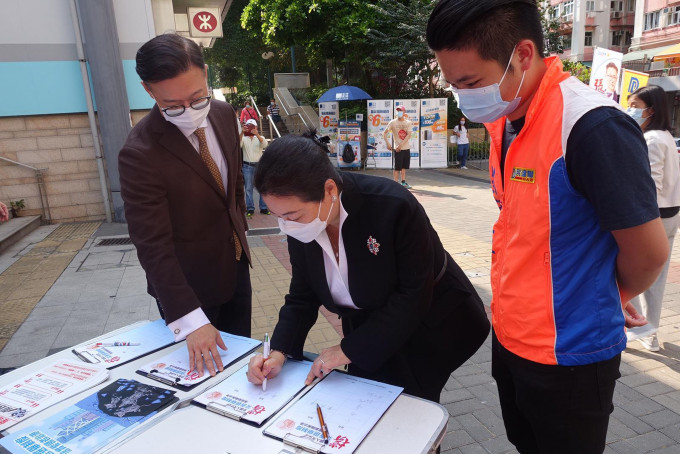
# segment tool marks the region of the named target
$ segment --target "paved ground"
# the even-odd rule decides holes
[[[42,227],[0,256],[0,349],[0,368],[16,367],[134,321],[159,317],[154,301],[146,294],[144,275],[132,245],[101,246],[101,240],[126,236],[124,225],[88,223]],[[648,353],[633,343],[623,356],[622,375],[615,394],[615,410],[610,423],[606,453],[680,453],[680,247],[676,244],[669,275],[660,333],[661,353]],[[490,300],[489,278],[491,227],[497,215],[485,172],[471,170],[410,170],[407,181],[414,186],[413,192],[426,209],[445,246],[469,276],[487,305]],[[442,395],[442,401],[451,415],[447,434],[442,445],[442,453],[516,453],[507,440],[501,418],[495,384],[490,375],[490,349],[488,341],[471,360],[452,374]],[[254,295],[253,336],[260,337],[267,331],[271,332],[290,279],[290,273],[285,238],[279,234],[249,237],[253,259],[252,280]],[[319,317],[305,348],[314,352],[337,343],[340,337],[336,316]],[[272,233],[264,229],[276,226],[275,219],[257,213],[250,222],[252,233]],[[368,171],[375,175],[389,176],[389,171]]]

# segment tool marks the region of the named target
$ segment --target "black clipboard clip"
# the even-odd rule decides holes
[[[217,402],[211,402],[206,405],[206,409],[210,411],[221,415],[240,422],[243,417],[248,413],[246,412],[241,412],[234,409],[228,406],[221,404]]]
[[[100,360],[89,352],[88,351],[84,351],[80,352],[75,349],[72,349],[72,353],[78,357],[81,361],[92,364],[96,364],[101,362]]]
[[[283,438],[283,442],[286,447],[278,453],[281,454],[300,454],[305,453],[316,454],[320,454],[324,445],[316,442],[309,438],[295,435],[288,433]],[[288,448],[294,449],[291,452]]]

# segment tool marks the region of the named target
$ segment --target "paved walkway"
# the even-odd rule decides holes
[[[3,316],[0,326],[0,342],[6,343],[0,354],[0,368],[19,366],[92,337],[138,320],[158,318],[154,301],[146,294],[144,274],[132,245],[101,246],[102,239],[121,238],[127,234],[124,225],[103,224],[84,239],[71,237],[81,224],[42,227],[0,257],[0,306]],[[680,247],[676,243],[669,274],[659,339],[662,347],[660,353],[649,353],[633,342],[623,355],[622,375],[615,392],[615,410],[610,423],[606,453],[680,453]],[[482,171],[451,169],[409,171],[408,180],[414,187],[412,192],[424,206],[444,245],[469,276],[487,305],[490,301],[489,279],[491,227],[498,213],[487,182],[487,173]],[[451,415],[447,433],[442,445],[442,452],[453,454],[468,453],[516,453],[505,436],[495,384],[490,375],[490,344],[489,340],[470,361],[453,373],[440,399]],[[253,336],[259,337],[272,329],[289,284],[290,274],[285,237],[278,235],[259,235],[276,226],[276,219],[256,213],[250,223],[252,229],[249,238],[253,259],[251,274],[253,286]],[[340,339],[337,318],[329,315],[318,320],[308,339],[305,349],[315,352],[337,343]],[[4,317],[12,307],[25,316]],[[367,173],[389,177],[391,172],[371,170]],[[30,291],[29,297],[17,292],[22,289]]]

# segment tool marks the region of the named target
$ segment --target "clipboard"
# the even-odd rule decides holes
[[[344,453],[351,454],[357,449],[372,429],[401,393],[403,388],[358,377],[334,370],[308,392],[277,415],[263,431],[264,435],[283,441],[284,449],[279,453],[285,453],[288,447],[308,453],[322,453],[327,454]],[[328,445],[324,443],[316,412],[316,404],[321,406],[330,436]]]
[[[248,382],[246,377],[247,365],[238,370],[224,380],[203,392],[192,400],[192,404],[204,409],[252,426],[260,427],[266,423],[299,395],[314,386],[317,381],[309,386],[304,386],[304,381],[312,365],[310,361],[301,361],[289,359],[278,376],[268,381],[267,391],[262,391],[261,385],[254,385]]]
[[[189,354],[184,344],[174,351],[151,362],[138,369],[136,373],[174,388],[184,391],[189,391],[212,377],[206,370],[201,378],[196,371],[190,373],[192,368],[189,364]],[[226,352],[219,349],[224,369],[241,360],[261,346],[262,342],[257,340],[227,333],[219,332],[227,348]]]
[[[108,334],[104,337],[97,340],[102,343],[113,343],[123,339],[127,342],[134,342],[142,345],[118,346],[104,346],[96,347],[97,342],[92,342],[72,349],[71,351],[79,360],[91,364],[100,364],[110,370],[139,358],[155,352],[175,343],[174,336],[166,326],[164,320],[160,319],[147,323],[125,332],[115,335]]]

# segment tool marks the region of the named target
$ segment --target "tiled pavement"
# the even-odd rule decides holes
[[[0,354],[0,368],[18,366],[102,333],[138,320],[156,318],[158,314],[153,301],[145,292],[145,280],[133,246],[98,246],[99,239],[126,235],[124,226],[104,224],[76,251],[65,251],[73,254],[67,266],[56,263],[26,266],[23,260],[54,247],[50,254],[57,253],[59,246],[44,243],[56,227],[42,227],[17,246],[0,256],[0,293],[1,323],[5,324],[5,285],[31,288],[34,293],[45,286],[29,283],[39,278],[59,277],[49,288]],[[606,453],[680,453],[680,247],[676,245],[669,274],[660,337],[662,351],[656,354],[644,351],[635,343],[624,353],[621,371],[623,376],[617,385],[615,396],[616,408],[610,422]],[[413,192],[423,205],[447,249],[466,272],[488,305],[490,298],[489,278],[491,226],[498,213],[488,186],[486,171],[450,170],[409,171],[408,180],[414,187]],[[442,452],[454,454],[467,453],[507,453],[516,452],[505,436],[495,385],[490,375],[490,346],[488,341],[470,361],[453,373],[440,399],[450,413],[448,431],[442,445]],[[267,331],[271,332],[289,283],[290,274],[285,237],[278,235],[259,236],[267,228],[276,227],[276,219],[257,213],[249,222],[251,229],[249,240],[253,259],[251,274],[253,286],[253,336],[260,337]],[[310,334],[305,349],[315,352],[339,341],[338,317],[321,317]],[[389,178],[390,171],[368,171]]]

